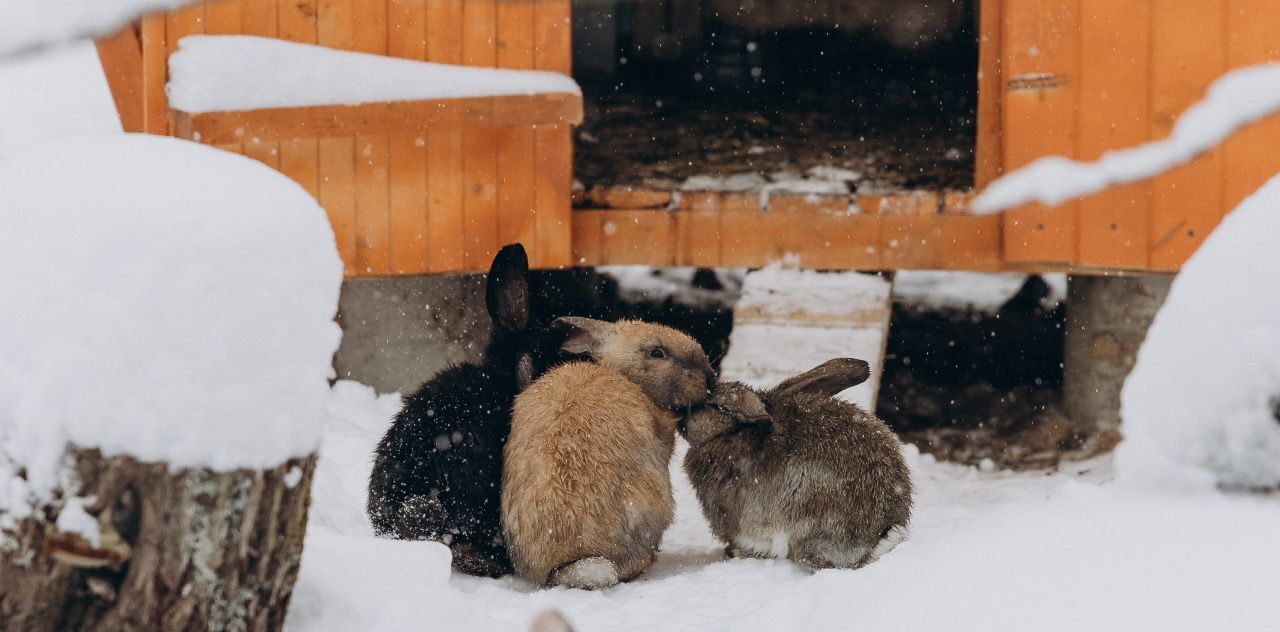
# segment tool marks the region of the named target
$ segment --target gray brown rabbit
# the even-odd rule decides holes
[[[508,549],[516,574],[534,583],[594,589],[607,587],[636,577],[651,564],[662,535],[671,522],[674,506],[668,469],[678,420],[684,411],[705,401],[716,378],[703,351],[692,338],[665,326],[632,321],[613,323],[580,318],[562,318],[552,323],[552,328],[567,331],[563,349],[568,354],[589,356],[594,362],[571,362],[549,371],[516,398],[505,456],[501,497],[502,523]]]
[[[898,439],[883,422],[853,404],[836,399],[834,394],[864,381],[870,373],[865,361],[845,358],[832,360],[766,391],[755,390],[735,381],[718,384],[709,402],[690,416],[682,429],[691,446],[684,464],[714,534],[726,543],[731,556],[785,558],[810,568],[858,568],[878,558],[905,538],[911,510],[912,484]]]

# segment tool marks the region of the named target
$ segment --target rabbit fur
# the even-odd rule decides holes
[[[502,525],[516,574],[537,584],[597,589],[636,577],[651,564],[662,535],[672,519],[674,506],[668,468],[680,413],[706,399],[715,377],[704,352],[692,338],[665,326],[633,321],[610,323],[577,318],[561,318],[552,327],[568,330],[563,348],[566,353],[587,355],[593,362],[574,362],[552,369],[516,398],[503,473],[502,492]]]
[[[834,395],[865,380],[870,373],[866,362],[846,357],[829,361],[770,390],[755,390],[735,381],[718,384],[708,403],[688,417],[681,430],[691,445],[683,463],[714,534],[725,542],[730,556],[784,558],[811,568],[858,568],[878,558],[904,539],[911,512],[912,482],[898,439],[883,422],[853,404],[836,399]]]

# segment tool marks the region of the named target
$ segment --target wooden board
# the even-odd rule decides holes
[[[124,132],[146,132],[146,118],[143,61],[140,38],[140,28],[133,25],[128,25],[113,35],[97,40],[96,44],[99,57]]]
[[[1226,70],[1226,8],[1223,0],[1192,2],[1185,0],[1154,0],[1151,15],[1151,99],[1150,134],[1152,138],[1164,138],[1170,134],[1177,119],[1188,107],[1203,97],[1209,85]],[[1168,173],[1151,183],[1151,223],[1149,229],[1149,265],[1154,270],[1176,270],[1200,243],[1198,235],[1204,235],[1218,222],[1223,204],[1221,152],[1213,151],[1189,164]]]
[[[1075,112],[1079,79],[1079,0],[1018,0],[1004,3],[1002,41],[1005,78],[1005,93],[1002,107],[1004,167],[1006,171],[1023,166],[1035,158],[1046,155],[1074,156],[1075,152]],[[1006,213],[1004,244],[1005,257],[1011,261],[1069,263],[1076,259],[1077,221],[1075,204],[1067,204],[1055,209],[1032,205]]]
[[[1076,158],[1094,161],[1108,150],[1139,145],[1149,139],[1150,29],[1134,27],[1149,24],[1151,19],[1151,0],[1081,0],[1080,60],[1076,120],[1078,138]],[[1088,266],[1140,269],[1148,265],[1149,202],[1147,186],[1143,183],[1114,188],[1079,202],[1078,249],[1074,262]],[[1109,72],[1089,72],[1098,67],[1109,67]]]

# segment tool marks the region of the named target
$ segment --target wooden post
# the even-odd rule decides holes
[[[0,629],[36,632],[62,630],[274,630],[282,627],[300,562],[315,456],[293,459],[267,470],[172,469],[165,463],[144,463],[127,456],[104,457],[99,451],[70,447],[63,461],[67,470],[59,480],[71,481],[61,492],[60,500],[41,507],[16,523],[16,538],[0,551]],[[96,545],[80,535],[60,531],[56,525],[69,497],[86,499],[85,511],[96,520],[101,535]]]

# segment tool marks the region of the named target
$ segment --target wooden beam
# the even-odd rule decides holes
[[[429,101],[404,101],[347,105],[298,107],[226,112],[197,113],[174,112],[175,135],[209,144],[232,143],[254,138],[264,141],[347,136],[354,134],[399,133],[424,133],[438,129],[488,128],[520,126],[580,124],[583,116],[581,94],[555,93],[551,94],[452,99]]]
[[[142,52],[138,26],[130,24],[113,35],[96,40],[97,50],[124,132],[145,132]]]

